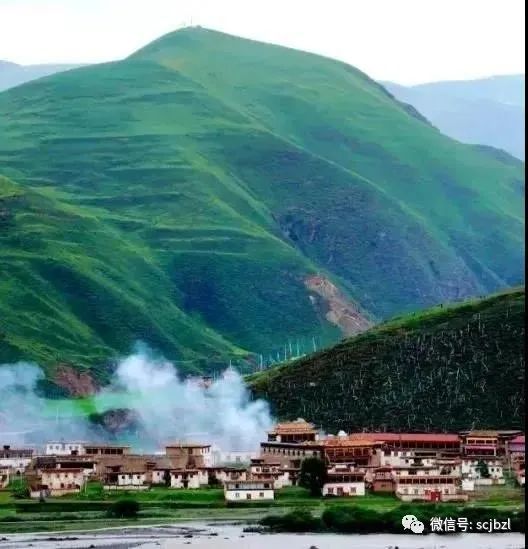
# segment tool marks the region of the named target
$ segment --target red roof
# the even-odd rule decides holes
[[[385,433],[355,433],[349,436],[359,439],[383,442],[450,442],[457,443],[460,439],[458,434],[426,433]]]

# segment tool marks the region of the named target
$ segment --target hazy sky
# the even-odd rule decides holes
[[[496,74],[523,73],[524,69],[525,0],[164,0],[0,0],[0,58],[23,64],[61,62],[98,62],[122,58],[159,36],[190,22],[237,35],[289,46],[337,58],[356,66],[373,77],[407,84],[446,79],[465,79]]]

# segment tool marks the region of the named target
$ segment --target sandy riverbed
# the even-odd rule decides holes
[[[521,549],[525,547],[523,534],[497,534],[493,535],[471,534],[452,536],[416,536],[381,534],[373,535],[293,534],[270,534],[244,533],[241,526],[233,525],[194,524],[183,525],[121,528],[109,529],[89,533],[25,534],[3,535],[0,539],[0,548],[5,549],[18,549],[32,547],[36,549],[92,549],[96,548],[117,549],[170,549],[174,548],[205,549],[308,549],[312,548],[325,549]]]

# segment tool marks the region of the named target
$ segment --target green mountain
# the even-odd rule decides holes
[[[458,430],[473,427],[492,428],[524,428],[524,338],[525,292],[523,288],[482,299],[444,308],[439,307],[396,319],[322,352],[254,376],[250,380],[254,394],[268,399],[279,418],[304,417],[332,432],[368,429],[379,430]]]
[[[436,82],[407,87],[388,82],[382,83],[397,99],[413,106],[445,134],[464,143],[482,144],[502,149],[523,160],[525,155],[525,75],[505,75],[473,80]]]
[[[351,66],[326,58],[197,28],[189,28],[165,36],[123,61],[81,68],[44,78],[0,93],[0,173],[7,177],[1,182],[0,283],[0,362],[27,357],[51,366],[64,362],[91,368],[110,356],[128,351],[135,340],[144,340],[173,360],[181,360],[183,370],[202,370],[226,358],[273,352],[289,341],[329,343],[369,327],[371,320],[519,283],[523,280],[523,164],[498,151],[463,145],[445,137],[408,106],[398,103],[379,85]]]

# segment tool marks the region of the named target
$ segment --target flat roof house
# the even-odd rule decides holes
[[[208,467],[213,465],[213,455],[210,444],[186,442],[177,442],[166,445],[165,450],[166,456],[171,458],[180,460],[180,464],[181,468],[193,468]]]
[[[338,466],[330,469],[327,473],[327,479],[324,485],[322,491],[323,496],[335,496],[339,497],[360,496],[365,496],[365,475],[364,473],[345,466]]]
[[[252,500],[262,501],[267,500],[274,500],[274,495],[273,480],[271,479],[267,481],[256,480],[236,481],[226,481],[224,484],[224,496],[226,501],[238,502]]]

